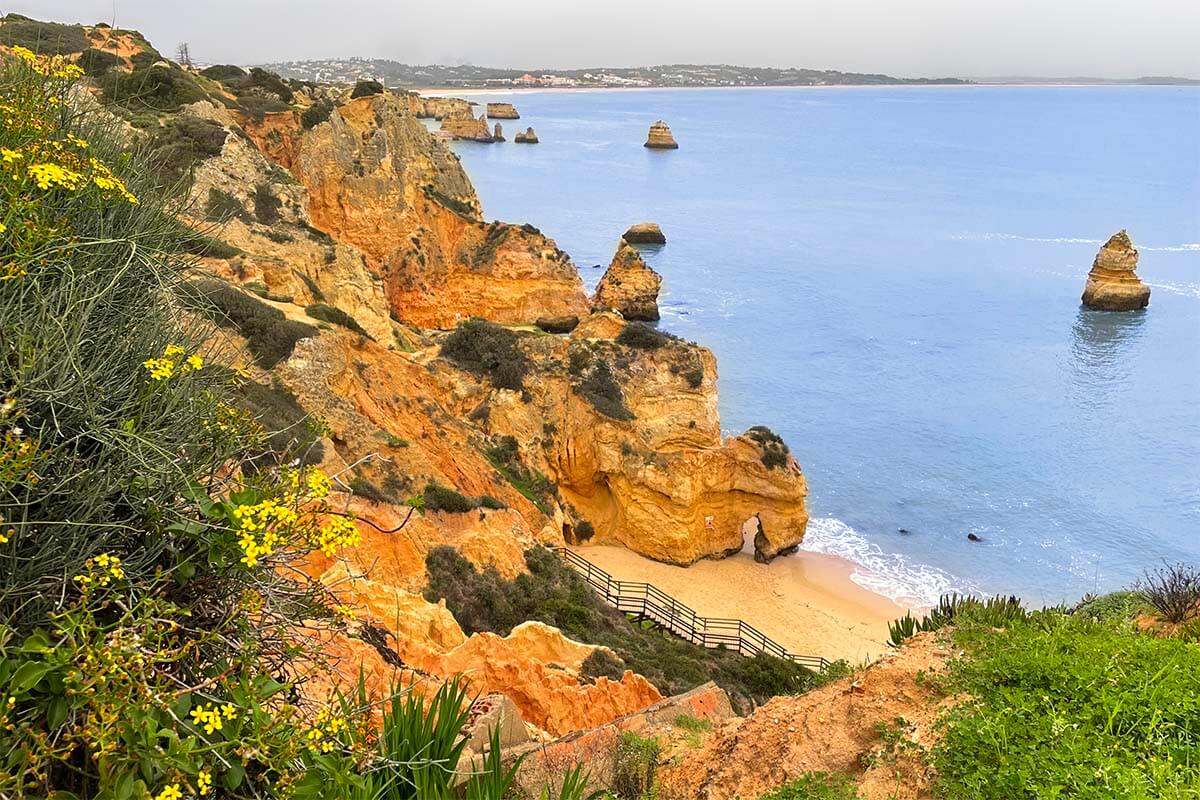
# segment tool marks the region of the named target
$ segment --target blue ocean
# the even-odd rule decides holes
[[[803,548],[845,556],[856,563],[855,581],[905,602],[933,602],[942,591],[1014,592],[1034,603],[1054,603],[1124,586],[1164,560],[1200,562],[1200,89],[1180,87],[900,87],[519,93],[475,98],[513,101],[523,119],[505,122],[508,144],[455,143],[489,218],[536,224],[574,258],[590,291],[628,224],[649,219],[662,225],[669,243],[643,252],[664,279],[662,328],[712,348],[719,359],[721,416],[728,433],[765,423],[783,435],[808,476],[812,520]],[[1079,307],[1086,274],[1101,242],[1125,227],[1141,253],[1139,273],[1154,292],[1145,312],[1105,313]],[[650,122],[667,120],[681,149],[652,152],[641,147]],[[531,124],[542,141],[536,146],[514,144],[511,135]]]

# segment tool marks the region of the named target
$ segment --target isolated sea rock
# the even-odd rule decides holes
[[[653,222],[642,222],[630,226],[622,236],[624,241],[634,244],[666,244],[666,238],[658,224]]]
[[[628,320],[657,321],[660,317],[657,301],[662,281],[661,276],[647,265],[637,250],[623,239],[610,265],[598,284],[593,301],[594,306],[615,309]]]
[[[481,143],[491,143],[496,141],[492,132],[489,128],[487,118],[483,115],[477,118],[468,113],[464,116],[447,116],[443,118],[440,130],[444,134],[456,140],[474,141]]]
[[[487,117],[494,119],[519,119],[520,115],[512,104],[496,102],[498,103],[487,103],[486,108]]]
[[[532,127],[528,127],[525,132],[518,132],[513,140],[517,143],[522,143],[533,144],[540,143],[537,135]]]
[[[647,140],[643,147],[654,149],[678,149],[678,144],[674,138],[668,125],[662,120],[658,120],[650,126]]]
[[[494,126],[492,137],[492,142],[502,142],[506,141],[503,131],[501,123],[497,122]]]
[[[1147,308],[1150,296],[1150,288],[1139,279],[1136,274],[1138,255],[1126,231],[1123,229],[1111,237],[1101,248],[1095,259],[1082,296],[1082,303],[1089,308],[1111,311],[1126,311]]]

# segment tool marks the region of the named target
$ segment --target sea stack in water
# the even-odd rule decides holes
[[[1138,254],[1125,230],[1121,230],[1110,238],[1101,248],[1090,271],[1082,298],[1083,304],[1090,308],[1109,311],[1127,311],[1145,308],[1149,303],[1150,289],[1136,275]]]
[[[505,140],[501,123],[497,122],[494,126],[494,131],[491,139],[495,142],[504,142]]]
[[[659,225],[653,222],[643,222],[632,225],[622,236],[624,241],[634,244],[666,244],[666,239]]]
[[[492,119],[519,119],[520,115],[512,104],[508,103],[487,103],[486,108],[487,116]]]
[[[514,141],[518,143],[537,144],[539,140],[533,128],[529,126],[524,133],[518,132],[515,136]]]
[[[657,300],[662,280],[660,275],[647,266],[636,249],[622,240],[609,268],[602,277],[597,287],[593,304],[598,307],[614,309],[628,320],[656,321],[660,318]]]
[[[658,120],[650,126],[647,140],[643,147],[654,149],[677,149],[678,145],[674,138],[668,125],[662,120]]]

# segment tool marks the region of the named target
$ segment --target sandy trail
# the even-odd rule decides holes
[[[779,558],[767,565],[756,563],[748,552],[720,560],[703,560],[687,568],[658,563],[621,547],[590,546],[574,548],[579,554],[611,574],[615,579],[649,582],[706,617],[741,618],[794,653],[847,660],[854,664],[874,660],[887,651],[887,623],[904,614],[904,610],[887,598],[866,590],[849,579],[854,565],[837,557],[803,551]]]

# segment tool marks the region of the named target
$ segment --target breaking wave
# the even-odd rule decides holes
[[[841,557],[856,565],[850,578],[857,584],[873,592],[888,597],[903,606],[926,607],[936,605],[941,595],[952,592],[967,593],[978,593],[977,587],[930,565],[915,562],[901,554],[884,552],[879,546],[869,541],[847,524],[835,518],[811,518],[801,545],[802,550]]]

